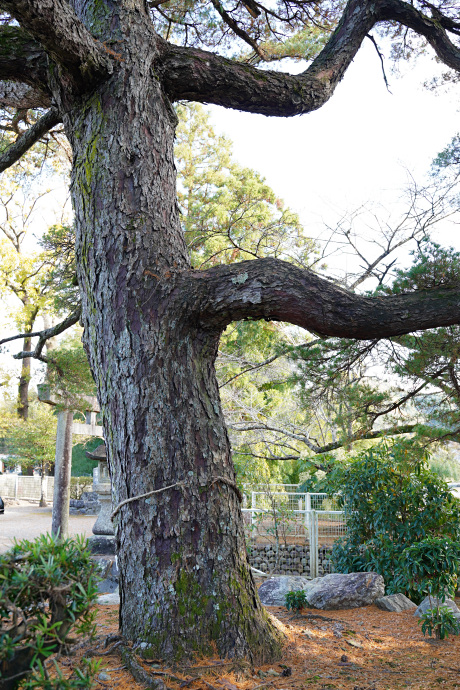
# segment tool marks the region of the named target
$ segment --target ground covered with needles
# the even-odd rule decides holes
[[[282,607],[271,607],[267,609],[280,621],[289,639],[280,662],[255,667],[246,662],[235,663],[213,657],[199,659],[187,666],[165,667],[161,662],[147,663],[127,651],[118,637],[118,608],[114,606],[98,606],[96,641],[81,647],[74,656],[60,658],[59,666],[70,673],[78,658],[85,656],[101,659],[101,667],[96,677],[95,688],[107,688],[115,690],[140,690],[147,687],[199,690],[294,690],[308,689],[389,690],[401,688],[426,689],[443,687],[460,689],[460,636],[450,636],[448,640],[438,641],[423,636],[419,624],[411,611],[396,613],[384,612],[373,606],[350,610],[324,612],[305,608],[301,615],[294,615]],[[132,671],[139,680],[133,680]]]

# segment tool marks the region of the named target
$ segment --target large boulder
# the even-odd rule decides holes
[[[311,580],[302,577],[284,576],[271,578],[263,583],[259,589],[259,595],[263,604],[269,606],[284,606],[286,593],[290,591],[305,590],[308,607],[325,610],[356,608],[372,604],[376,599],[384,596],[384,581],[381,575],[370,573],[331,574]]]
[[[392,612],[400,612],[414,608],[418,606],[402,593],[388,595],[377,599],[374,602],[375,605],[382,610]]]
[[[313,581],[301,576],[279,576],[270,578],[263,582],[258,591],[262,603],[267,606],[284,606],[286,595],[289,591],[307,590]]]
[[[325,610],[344,609],[356,608],[372,604],[376,599],[384,596],[384,581],[382,576],[373,572],[363,572],[365,573],[330,574],[312,581],[312,585],[305,594],[310,607]]]
[[[420,617],[424,615],[429,609],[436,608],[439,603],[439,607],[446,607],[451,610],[455,617],[460,621],[460,610],[452,599],[447,599],[443,602],[433,597],[429,597],[427,596],[419,605],[414,612],[414,616]]]

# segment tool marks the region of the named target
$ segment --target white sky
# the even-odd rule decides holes
[[[458,106],[458,89],[430,91],[423,86],[423,82],[442,70],[428,57],[403,65],[405,75],[391,74],[391,61],[385,61],[391,93],[387,90],[382,75],[380,60],[370,41],[366,41],[333,96],[321,109],[310,114],[288,119],[249,114],[212,107],[213,121],[217,129],[233,139],[235,158],[242,164],[254,168],[264,175],[274,190],[291,208],[299,213],[305,225],[315,234],[315,225],[323,218],[331,223],[346,210],[351,211],[370,201],[382,201],[387,205],[398,197],[407,180],[407,170],[420,182],[434,158],[460,129]],[[453,243],[456,238],[452,235],[442,239]]]

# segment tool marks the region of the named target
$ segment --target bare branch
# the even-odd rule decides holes
[[[18,138],[0,157],[0,172],[2,172],[20,159],[25,152],[41,139],[41,137],[62,120],[56,108],[51,108],[48,112],[33,125],[21,135]]]
[[[225,11],[220,1],[221,0],[211,0],[212,4],[223,20],[233,31],[238,36],[248,44],[262,60],[266,59],[264,53],[258,45],[239,25],[237,21],[233,19],[229,13]]]
[[[311,341],[306,342],[293,347],[286,348],[279,353],[267,359],[260,363],[250,366],[233,376],[228,379],[223,383],[219,385],[219,389],[227,385],[244,374],[264,367],[270,364],[279,358],[285,355],[294,350],[297,350],[309,348],[321,342],[321,339],[316,339]]]
[[[16,359],[23,359],[31,357],[38,359],[42,358],[41,354],[47,340],[65,331],[79,321],[81,314],[81,307],[79,306],[75,311],[58,324],[50,328],[40,331],[35,332],[23,333],[0,340],[0,345],[19,339],[36,337],[40,338],[33,352],[21,352],[13,356]]]

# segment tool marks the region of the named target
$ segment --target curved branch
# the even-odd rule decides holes
[[[310,112],[321,107],[331,96],[360,47],[365,37],[377,23],[384,21],[396,21],[412,29],[426,38],[440,59],[451,68],[460,71],[460,51],[450,40],[439,18],[429,18],[402,0],[380,0],[370,3],[359,0],[349,0],[338,26],[323,49],[309,67],[301,75],[291,75],[258,69],[251,65],[239,63],[198,49],[183,48],[163,42],[159,67],[168,94],[174,100],[185,99],[217,104],[229,108],[275,116],[290,116]]]
[[[103,44],[94,39],[66,0],[0,0],[0,7],[9,12],[34,39],[39,42],[49,56],[66,71],[71,80],[73,88],[78,92],[85,92],[95,82],[109,75],[113,68],[111,59]]]
[[[221,265],[202,272],[197,271],[184,276],[194,304],[191,317],[205,327],[223,329],[232,321],[243,319],[259,319],[285,321],[297,325],[322,336],[332,336],[366,340],[377,338],[386,338],[415,331],[460,323],[460,287],[427,290],[398,295],[369,297],[354,294],[319,276],[277,259],[267,258],[242,262],[235,265]]]
[[[35,332],[19,334],[0,340],[0,345],[10,342],[17,339],[30,338],[39,336],[39,340],[33,352],[20,352],[13,356],[16,359],[35,358],[39,359],[43,356],[41,354],[47,340],[60,334],[78,322],[81,316],[81,305],[75,311],[58,324],[50,328]]]
[[[62,120],[56,108],[51,108],[48,112],[18,138],[0,157],[0,172],[2,172],[20,159],[24,153],[30,149],[40,138]]]

